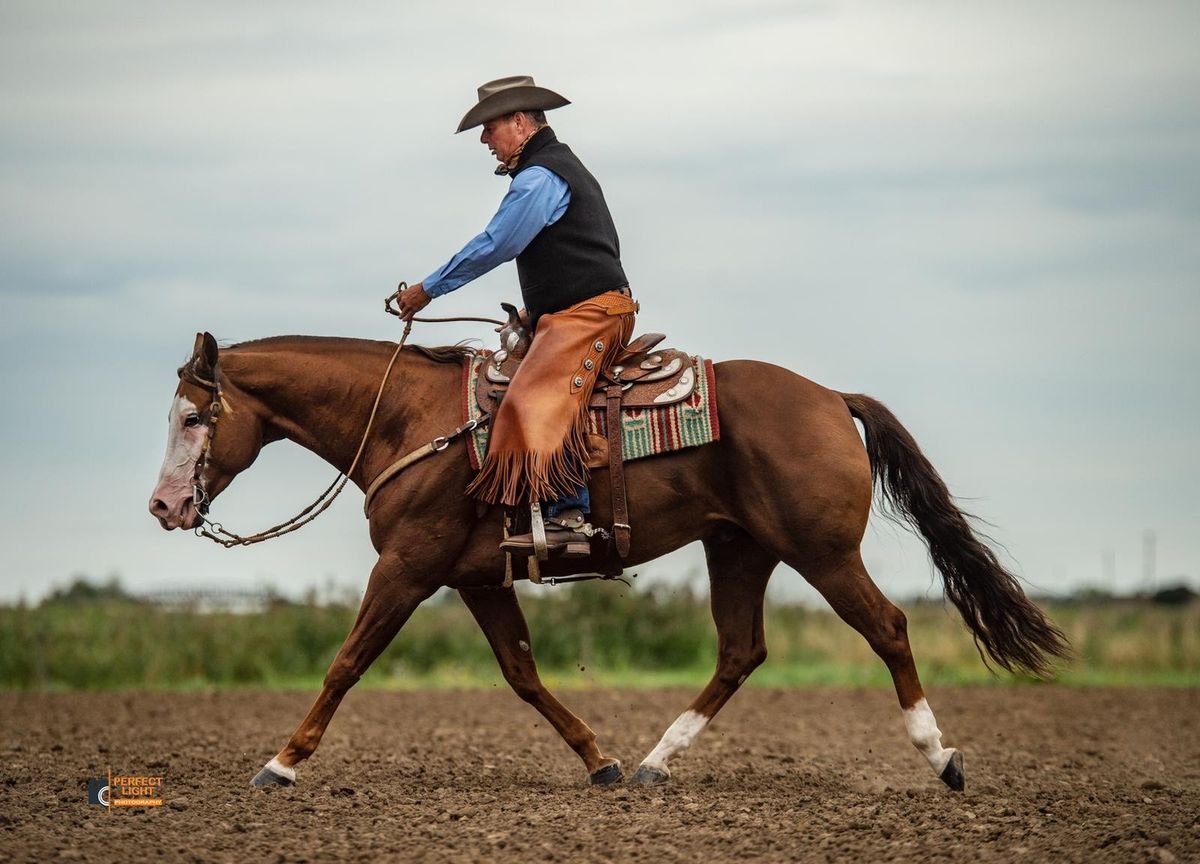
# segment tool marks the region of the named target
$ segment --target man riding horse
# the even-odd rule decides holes
[[[586,557],[589,553],[586,411],[599,374],[631,337],[636,309],[620,259],[618,235],[598,181],[546,123],[545,111],[570,104],[562,95],[536,85],[530,76],[516,76],[488,82],[478,89],[478,102],[464,116],[456,132],[482,125],[480,139],[499,161],[495,174],[512,178],[509,189],[489,225],[444,265],[400,294],[398,301],[404,319],[409,319],[435,299],[515,258],[532,343],[492,421],[489,449],[481,471],[466,492],[482,501],[514,507],[544,503],[547,551],[565,557]],[[519,555],[534,554],[533,533],[508,536],[501,549]]]

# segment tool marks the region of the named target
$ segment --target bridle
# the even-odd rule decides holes
[[[193,495],[193,504],[203,523],[204,515],[208,511],[209,500],[203,475],[216,426],[222,411],[222,398],[219,380],[219,371],[214,369],[214,380],[209,380],[199,375],[190,362],[180,367],[176,372],[181,380],[207,391],[210,396],[210,403],[207,410],[206,430],[199,454],[195,463],[192,481]]]
[[[247,536],[241,536],[225,528],[221,523],[207,518],[211,499],[203,476],[224,404],[221,390],[219,366],[214,366],[212,381],[196,373],[191,362],[180,367],[177,372],[180,379],[206,391],[210,396],[205,437],[196,461],[192,481],[194,506],[201,522],[194,527],[195,535],[210,539],[226,548],[251,545],[281,536],[297,530],[315,519],[330,506],[348,483],[364,452],[392,369],[406,343],[414,320],[426,323],[441,323],[465,321],[490,323],[500,325],[506,323],[495,319],[472,317],[453,317],[449,318],[411,318],[406,320],[403,333],[382,377],[367,425],[351,465],[345,472],[341,472],[315,500],[293,517],[266,530]],[[437,437],[399,459],[378,475],[368,488],[365,506],[369,517],[369,507],[379,488],[410,465],[428,456],[445,450],[459,437],[489,422],[490,415],[469,420],[451,432]],[[402,281],[395,292],[385,299],[385,311],[400,318],[404,313],[391,305],[408,286]]]

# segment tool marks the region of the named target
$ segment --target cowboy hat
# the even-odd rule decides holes
[[[531,76],[512,76],[488,82],[478,87],[478,102],[465,115],[457,128],[456,133],[481,125],[491,120],[517,111],[528,110],[549,110],[570,104],[569,100],[551,90],[536,86]]]

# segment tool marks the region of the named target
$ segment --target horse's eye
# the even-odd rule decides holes
[[[200,425],[201,419],[199,415],[194,413],[188,415],[185,420],[185,427],[194,427]]]

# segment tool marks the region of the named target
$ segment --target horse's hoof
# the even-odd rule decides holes
[[[658,767],[653,766],[643,763],[639,767],[629,782],[634,785],[655,786],[665,784],[670,778],[670,773],[666,766]]]
[[[940,779],[951,789],[958,792],[965,791],[965,779],[964,760],[961,751],[954,750],[950,760],[940,774]]]
[[[615,761],[598,769],[590,775],[589,780],[590,785],[597,786],[603,786],[610,785],[621,782],[624,778],[619,761]]]
[[[292,786],[295,781],[295,770],[282,765],[273,759],[260,770],[251,781],[251,787],[282,786]]]

